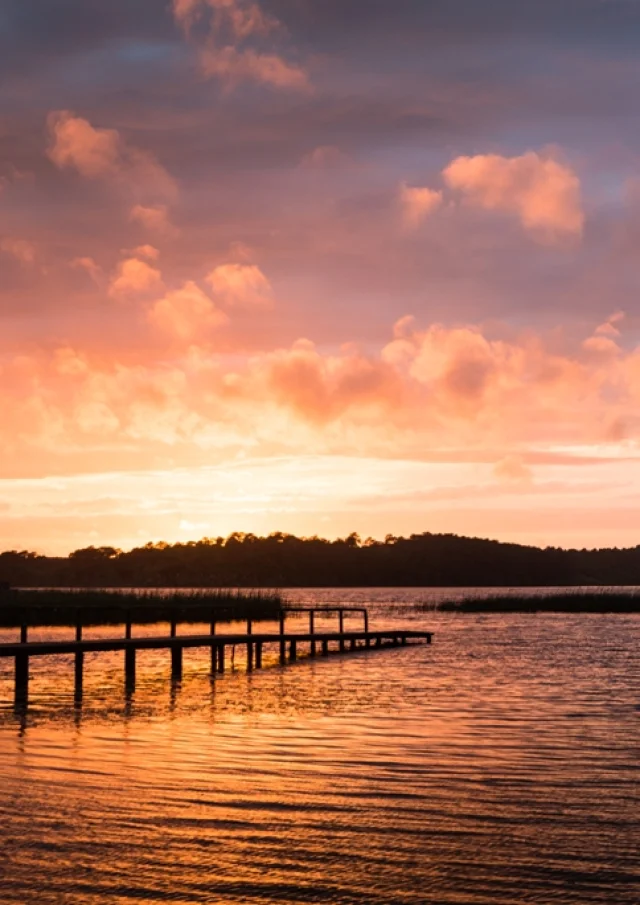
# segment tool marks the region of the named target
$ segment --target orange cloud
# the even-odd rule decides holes
[[[176,228],[172,225],[169,218],[167,206],[163,205],[146,206],[138,204],[133,207],[130,212],[129,219],[140,224],[151,231],[161,234],[170,235],[175,235],[177,232]]]
[[[404,224],[409,229],[416,229],[433,213],[441,207],[443,200],[443,195],[441,191],[437,191],[427,187],[412,187],[403,182],[400,188],[400,202]]]
[[[37,255],[37,249],[34,243],[21,239],[9,237],[0,240],[0,251],[10,255],[23,265],[27,266],[35,264]]]
[[[209,273],[206,279],[216,297],[224,304],[230,307],[263,308],[272,306],[273,301],[272,285],[258,266],[233,263],[218,266]]]
[[[75,269],[85,271],[91,278],[94,282],[99,283],[102,275],[102,268],[97,264],[93,258],[86,256],[74,258],[70,263],[70,266]]]
[[[50,113],[47,120],[50,142],[47,155],[58,168],[73,168],[86,177],[92,179],[110,179],[123,184],[136,194],[166,197],[174,197],[176,193],[175,181],[151,153],[128,145],[117,130],[93,127],[86,119],[76,116],[70,111],[62,110]]]
[[[148,294],[158,290],[162,285],[162,277],[159,270],[151,266],[147,262],[136,257],[130,257],[119,263],[116,274],[110,284],[108,292],[110,297],[117,299]]]
[[[219,78],[231,87],[243,81],[253,81],[276,88],[303,91],[309,89],[308,76],[302,68],[269,48],[254,46],[256,41],[263,42],[271,33],[282,31],[281,24],[275,17],[265,14],[259,4],[250,0],[174,0],[173,7],[174,17],[188,37],[192,37],[192,26],[208,12],[208,30],[204,41],[198,40],[200,64],[202,71],[206,76]]]
[[[162,298],[155,302],[148,314],[149,321],[155,326],[171,336],[185,341],[196,339],[202,340],[203,333],[226,323],[228,319],[225,313],[219,310],[208,296],[192,281],[188,281],[180,289],[169,292]]]
[[[582,207],[580,182],[573,170],[550,157],[544,157],[534,152],[529,152],[521,156],[509,158],[494,154],[456,158],[442,173],[448,188],[461,192],[472,203],[487,210],[496,210],[514,214],[519,218],[524,228],[547,238],[560,235],[581,236],[584,225],[584,213]]]

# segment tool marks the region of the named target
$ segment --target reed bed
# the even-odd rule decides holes
[[[441,601],[435,605],[431,603],[419,605],[421,610],[470,613],[640,613],[640,593],[634,590],[624,591],[612,591],[604,590],[586,592],[574,591],[546,594],[537,594],[497,595]]]
[[[36,590],[5,590],[0,596],[0,626],[7,628],[27,624],[33,626],[71,626],[80,623],[86,626],[117,625],[130,620],[139,624],[149,624],[174,620],[190,624],[212,621],[225,622],[249,619],[259,622],[278,619],[283,606],[283,599],[279,592],[214,590],[192,591],[156,591],[58,589]]]

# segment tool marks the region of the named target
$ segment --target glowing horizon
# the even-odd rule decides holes
[[[640,20],[630,5],[586,3],[580,19],[546,0],[505,20],[499,0],[485,6],[481,26],[469,0],[436,7],[411,0],[375,7],[353,0],[348,17],[340,4],[199,0],[116,2],[83,18],[80,0],[60,11],[43,5],[36,17],[7,13],[0,93],[0,548],[63,554],[88,544],[127,548],[153,540],[183,541],[241,532],[366,537],[442,531],[547,546],[636,546],[637,534],[640,386],[637,251],[640,205],[634,48],[622,39]],[[588,79],[599,87],[585,98]]]

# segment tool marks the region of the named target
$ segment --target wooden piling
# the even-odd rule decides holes
[[[286,643],[284,638],[285,622],[285,615],[284,611],[281,611],[280,618],[280,664],[283,665],[286,663]]]
[[[345,648],[345,644],[343,636],[344,630],[344,610],[340,608],[339,613],[339,627],[340,639],[339,643],[340,651],[344,652]]]
[[[217,645],[218,661],[218,672],[222,674],[225,670],[225,644],[221,643]]]
[[[309,631],[312,636],[315,634],[315,611],[312,609],[309,614]],[[315,658],[316,654],[316,643],[313,639],[310,644],[310,656]]]
[[[15,656],[15,699],[16,703],[26,704],[28,697],[29,671],[29,655],[22,653]]]
[[[290,641],[290,661],[292,662],[296,661],[297,657],[297,644],[296,640],[292,639]]]
[[[74,672],[74,699],[77,704],[81,701],[83,694],[83,675],[84,653],[85,652],[79,651],[75,653]]]
[[[255,664],[257,669],[262,668],[263,644],[262,642],[257,642],[255,650]]]
[[[254,645],[251,643],[247,643],[247,671],[250,672],[253,670],[253,651]]]
[[[173,682],[179,682],[182,680],[183,662],[183,652],[182,647],[176,645],[171,648],[171,677]]]
[[[20,643],[24,644],[28,643],[28,628],[27,624],[22,624],[20,632]]]
[[[322,639],[322,656],[327,657],[329,653],[328,641],[326,639]]]
[[[135,690],[136,678],[136,649],[133,647],[128,647],[125,651],[125,687],[127,692],[130,693]]]

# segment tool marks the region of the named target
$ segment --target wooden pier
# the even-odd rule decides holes
[[[308,646],[308,657],[327,656],[333,652],[379,649],[387,647],[405,645],[411,641],[432,642],[432,633],[400,629],[370,630],[367,609],[318,607],[314,608],[293,608],[282,611],[278,632],[254,632],[252,620],[248,620],[246,633],[222,634],[216,633],[216,622],[212,620],[209,633],[196,635],[178,635],[176,621],[171,622],[169,636],[133,637],[131,621],[126,623],[124,637],[85,639],[80,624],[76,626],[75,639],[29,642],[27,625],[21,628],[19,641],[0,644],[0,658],[15,658],[15,702],[24,706],[28,701],[29,663],[32,657],[74,654],[76,700],[81,700],[85,653],[124,651],[125,690],[130,694],[136,687],[136,651],[167,649],[171,655],[171,675],[174,683],[182,679],[184,649],[209,648],[211,652],[211,674],[220,674],[225,672],[226,652],[230,648],[234,654],[236,647],[246,648],[246,667],[248,672],[262,667],[264,649],[269,646],[277,648],[280,665],[295,662],[302,651],[301,645]],[[288,613],[309,613],[309,631],[295,632],[285,631],[285,618]],[[339,631],[315,631],[316,614],[339,613]],[[345,631],[344,626],[345,613],[361,613],[364,618],[364,629]]]

